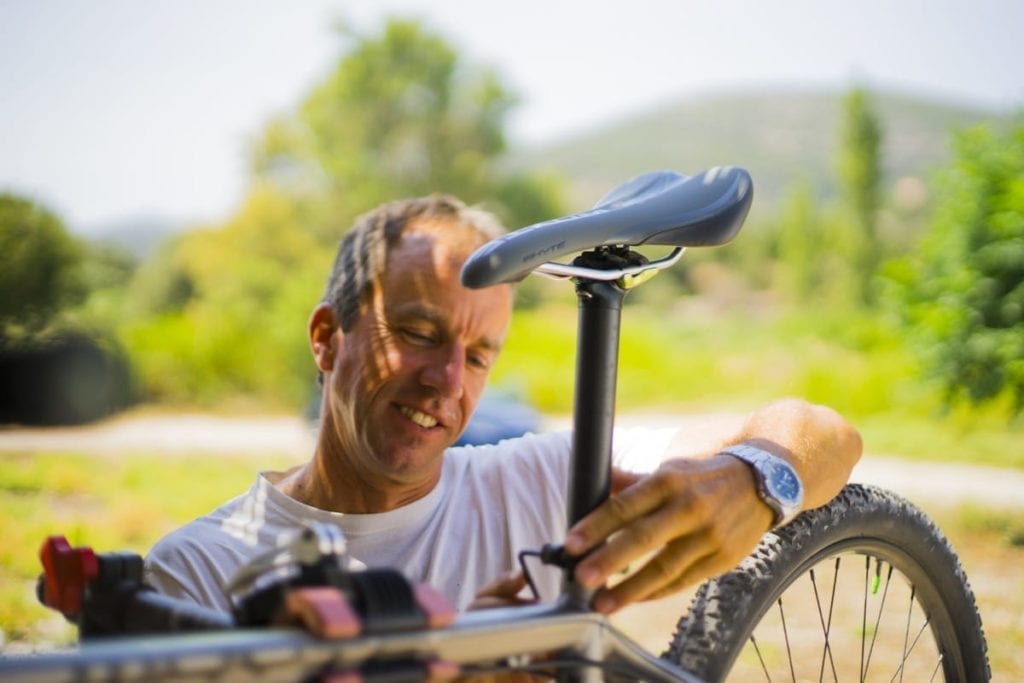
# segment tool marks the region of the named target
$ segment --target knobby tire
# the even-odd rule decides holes
[[[724,681],[736,664],[749,667],[739,680],[752,680],[758,670],[766,680],[912,681],[916,680],[987,681],[990,677],[985,638],[975,601],[960,563],[945,537],[924,513],[893,493],[871,486],[850,484],[828,505],[802,514],[790,524],[766,535],[753,553],[734,570],[705,583],[694,596],[689,612],[681,618],[669,648],[662,656],[709,681]],[[805,616],[803,628],[792,624],[797,615]],[[772,628],[782,633],[776,635],[759,633]],[[893,653],[891,662],[885,661],[885,653]]]

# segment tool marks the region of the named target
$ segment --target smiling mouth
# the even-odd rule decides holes
[[[398,406],[399,411],[418,426],[429,429],[434,427],[439,424],[437,419],[420,411],[404,406]]]

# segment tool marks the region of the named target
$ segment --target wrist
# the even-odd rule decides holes
[[[758,480],[752,468],[746,463],[738,458],[722,452],[718,452],[713,457],[735,482],[733,495],[730,501],[746,511],[745,515],[749,517],[754,526],[764,531],[769,531],[774,527],[775,511],[762,497],[758,491]]]
[[[786,459],[759,445],[755,445],[755,441],[748,441],[741,444],[735,444],[722,449],[719,454],[725,456],[730,456],[744,463],[752,476],[757,494],[774,515],[770,529],[787,524],[803,509],[804,488],[799,474]]]

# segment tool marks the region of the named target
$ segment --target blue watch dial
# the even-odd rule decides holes
[[[801,485],[795,474],[790,468],[781,466],[774,466],[771,470],[770,474],[767,478],[766,483],[774,496],[783,501],[795,503],[800,499]]]

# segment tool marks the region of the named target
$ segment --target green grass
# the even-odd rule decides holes
[[[285,464],[284,458],[262,460],[206,455],[164,457],[144,456],[111,457],[61,453],[0,453],[0,536],[4,541],[0,546],[0,627],[6,641],[67,640],[73,633],[50,611],[38,605],[34,595],[35,579],[40,570],[38,550],[48,535],[65,535],[72,545],[88,545],[98,551],[127,550],[143,554],[160,536],[244,491],[251,483],[257,470]]]
[[[927,460],[956,461],[1024,469],[1024,422],[1009,423],[1004,405],[942,412],[938,389],[923,380],[914,358],[902,344],[902,339],[877,318],[826,311],[749,310],[743,315],[710,314],[680,309],[662,311],[641,307],[625,308],[621,336],[617,410],[621,412],[644,410],[699,412],[706,411],[745,411],[780,396],[797,396],[834,407],[849,418],[862,432],[867,452]],[[507,346],[495,372],[495,382],[520,392],[543,412],[566,415],[572,411],[576,313],[571,305],[552,305],[516,313]]]

